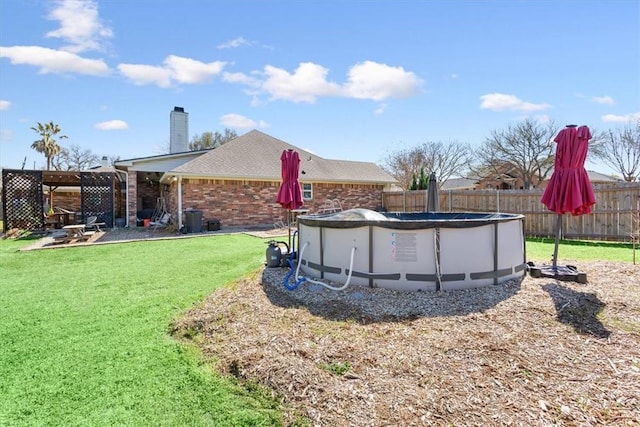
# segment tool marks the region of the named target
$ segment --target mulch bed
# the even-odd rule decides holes
[[[368,288],[347,292],[286,291],[280,283],[284,269],[264,269],[232,286],[215,291],[205,302],[190,311],[174,325],[174,335],[198,345],[223,374],[236,376],[241,382],[260,383],[283,401],[286,426],[305,418],[313,426],[423,426],[430,425],[623,426],[640,425],[640,266],[613,262],[574,263],[589,276],[587,284],[528,277],[502,286],[460,291],[410,293],[410,297],[386,292],[368,297]],[[377,311],[375,304],[389,304],[389,298],[396,298],[401,309],[396,316],[386,308]]]

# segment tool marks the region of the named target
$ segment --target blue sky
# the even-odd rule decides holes
[[[38,122],[54,121],[69,138],[59,142],[64,146],[75,144],[92,150],[96,155],[132,158],[160,154],[169,141],[169,113],[176,105],[189,112],[190,136],[232,128],[240,135],[254,128],[326,158],[380,162],[391,152],[429,141],[457,141],[479,146],[492,130],[499,130],[528,117],[561,125],[573,123],[599,130],[615,129],[640,116],[640,0],[526,1],[287,1],[119,0],[87,1],[1,0],[0,5],[0,167],[19,168],[26,156],[28,169],[45,165],[44,157],[29,147],[38,136],[31,128]],[[605,167],[588,161],[587,168],[609,173]]]

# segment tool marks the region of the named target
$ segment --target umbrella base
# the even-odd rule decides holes
[[[536,266],[531,262],[528,263],[528,269],[529,273],[532,278],[551,278],[563,281],[572,281],[583,284],[587,284],[587,273],[578,271],[577,267],[570,265],[548,265]]]

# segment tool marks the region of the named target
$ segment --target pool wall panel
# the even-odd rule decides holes
[[[492,225],[485,225],[480,227],[459,229],[451,228],[441,230],[440,245],[441,271],[443,275],[442,290],[484,286],[492,283],[488,280],[475,281],[472,285],[470,273],[493,270],[494,256],[493,252],[494,246],[494,231]],[[455,278],[462,276],[460,280],[446,280],[450,277]]]
[[[400,276],[400,280],[392,280],[378,279],[374,280],[374,286],[400,290],[436,290],[435,282],[419,279],[426,277],[432,278],[435,273],[435,229],[413,230],[396,230],[379,227],[374,227],[373,262],[374,272],[380,274],[388,272]],[[412,275],[417,278],[407,282],[406,274]]]
[[[339,268],[340,274],[327,273],[325,277],[329,280],[345,283],[348,277],[352,248],[356,248],[354,255],[353,271],[368,271],[369,257],[369,234],[368,227],[359,227],[351,229],[347,233],[340,229],[323,228],[324,238],[323,242],[324,258],[324,265]],[[368,285],[368,280],[365,278],[352,276],[350,283],[358,285]]]

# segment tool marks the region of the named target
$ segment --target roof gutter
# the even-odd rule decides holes
[[[165,184],[169,184],[174,177],[190,178],[197,179],[220,180],[249,181],[261,181],[280,182],[282,178],[270,176],[255,177],[220,175],[211,175],[197,174],[181,172],[170,171],[164,173],[160,180],[161,183]],[[304,176],[302,173],[299,177],[300,182],[322,183],[333,184],[355,184],[378,185],[388,185],[397,184],[399,181],[369,180],[354,181],[347,179],[324,179]]]

